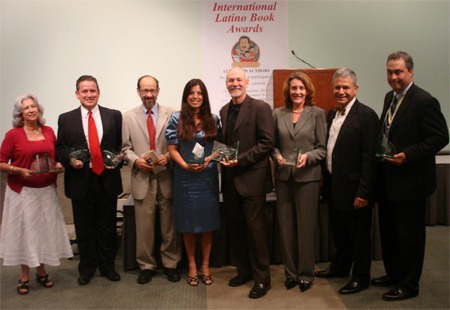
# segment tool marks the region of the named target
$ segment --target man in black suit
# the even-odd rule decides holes
[[[234,67],[227,73],[226,86],[231,96],[231,101],[220,110],[220,114],[223,126],[223,142],[229,145],[239,142],[239,153],[236,160],[222,161],[222,190],[228,228],[231,235],[231,250],[236,264],[238,275],[229,281],[229,285],[234,287],[242,285],[254,279],[255,283],[249,294],[250,298],[259,298],[265,295],[270,288],[270,261],[266,231],[265,204],[266,193],[273,191],[269,155],[274,145],[274,122],[270,107],[267,103],[250,97],[246,92],[248,85],[248,79],[244,70],[239,67]]]
[[[80,255],[78,284],[83,286],[89,283],[98,267],[101,275],[112,281],[120,281],[120,276],[115,270],[116,240],[116,219],[117,197],[122,191],[122,186],[120,170],[103,166],[102,151],[120,152],[121,148],[122,114],[118,111],[102,107],[97,104],[99,99],[100,93],[97,81],[93,76],[84,75],[77,80],[75,95],[82,105],[78,108],[60,115],[58,120],[57,153],[58,159],[65,168],[65,195],[72,200],[73,213],[78,247]],[[90,161],[72,155],[74,149],[89,149],[90,155]]]
[[[378,117],[372,109],[358,101],[356,95],[359,88],[356,75],[352,69],[342,68],[336,71],[333,77],[334,96],[337,104],[336,109],[328,112],[327,121],[329,130],[327,147],[326,170],[324,176],[325,192],[330,212],[330,221],[333,239],[336,248],[336,252],[330,266],[326,270],[317,271],[315,275],[322,278],[347,277],[352,268],[352,279],[338,291],[342,294],[352,294],[368,288],[370,279],[371,255],[371,228],[376,160],[375,156],[378,128]]]
[[[449,142],[449,135],[446,121],[441,111],[439,102],[428,93],[413,83],[413,61],[410,55],[402,51],[389,54],[387,61],[387,80],[392,89],[385,97],[383,112],[381,118],[381,132],[396,149],[392,158],[385,158],[379,165],[380,178],[378,183],[380,188],[379,207],[381,240],[383,257],[386,275],[372,280],[371,284],[377,286],[392,286],[394,287],[383,295],[383,299],[388,301],[401,300],[417,296],[419,292],[419,281],[423,267],[425,244],[425,226],[426,198],[434,192],[436,184],[435,169],[435,154]]]

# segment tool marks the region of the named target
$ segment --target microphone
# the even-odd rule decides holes
[[[317,68],[313,66],[307,62],[297,56],[294,50],[291,50],[292,53],[297,59],[306,64],[312,68],[316,69]]]

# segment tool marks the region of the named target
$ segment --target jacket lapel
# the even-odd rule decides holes
[[[284,108],[283,115],[283,120],[288,131],[292,138],[295,134],[294,132],[294,128],[292,118],[292,112],[290,109],[286,108]]]

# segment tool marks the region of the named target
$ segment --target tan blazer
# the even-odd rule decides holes
[[[272,158],[275,164],[277,163],[276,157],[280,154],[286,158],[286,153],[297,147],[302,146],[303,153],[307,153],[308,159],[307,163],[304,168],[298,169],[291,167],[275,168],[275,179],[287,181],[292,174],[294,181],[299,182],[307,182],[320,180],[321,176],[321,167],[320,163],[326,156],[326,147],[327,127],[325,113],[323,109],[313,106],[305,106],[305,107],[295,127],[293,126],[292,115],[292,111],[284,107],[276,108],[273,113],[275,125],[275,147],[272,153]]]
[[[134,199],[143,199],[147,193],[149,182],[149,173],[143,172],[134,167],[134,162],[150,149],[150,145],[145,112],[142,105],[128,111],[123,114],[123,119],[122,138],[123,142],[122,149],[125,155],[125,159],[131,168],[131,191]],[[165,132],[168,121],[171,115],[177,109],[164,106],[158,104],[158,117],[156,127],[156,148],[155,152],[159,155],[164,154],[169,157],[165,136]],[[164,197],[168,198],[172,198],[172,173],[170,168],[157,174],[159,189]]]

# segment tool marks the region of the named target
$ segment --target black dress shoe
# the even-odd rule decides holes
[[[263,297],[271,287],[270,282],[269,284],[257,283],[253,286],[253,287],[249,293],[249,298],[256,299]]]
[[[312,282],[305,280],[300,280],[299,285],[300,291],[303,292],[304,292],[311,288],[312,284]]]
[[[331,278],[344,277],[348,277],[348,273],[340,273],[335,271],[329,267],[327,269],[315,272],[315,276],[321,278]]]
[[[120,281],[120,276],[118,272],[114,270],[106,270],[108,271],[103,271],[102,270],[101,275],[107,278],[108,280],[113,281]]]
[[[90,283],[91,279],[91,277],[87,275],[80,275],[78,279],[78,284],[82,286],[87,284]]]
[[[393,280],[389,277],[385,275],[378,278],[372,279],[370,283],[373,286],[385,287],[392,286],[396,284],[394,280]]]
[[[138,277],[137,282],[140,284],[145,284],[151,281],[153,276],[154,276],[156,272],[153,270],[148,269],[144,269],[143,271],[142,269]]]
[[[239,275],[229,280],[229,286],[235,287],[243,285],[252,280],[254,278],[250,275]]]
[[[339,292],[341,294],[353,294],[358,293],[363,290],[367,289],[369,286],[367,282],[365,283],[354,281],[350,281],[350,282],[340,289]]]
[[[287,278],[284,284],[287,290],[289,290],[296,286],[298,283],[297,281],[291,278]]]
[[[180,281],[181,278],[177,270],[173,268],[165,268],[164,273],[166,274],[167,278],[170,282],[176,282]]]
[[[410,298],[417,297],[419,292],[418,290],[408,289],[398,287],[394,289],[389,291],[384,294],[383,295],[383,300],[388,301],[393,301],[402,300]]]

